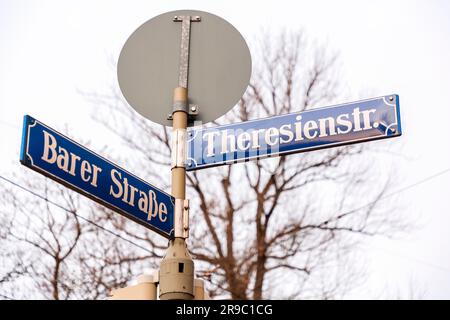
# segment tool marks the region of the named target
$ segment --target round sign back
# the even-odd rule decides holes
[[[231,24],[217,16],[203,11],[181,10],[164,13],[155,17],[141,25],[127,40],[120,54],[118,65],[118,77],[121,90],[128,103],[138,112],[146,118],[163,125],[172,126],[171,121],[166,119],[172,110],[173,103],[172,99],[173,91],[178,86],[182,32],[182,27],[180,23],[174,22],[174,16],[199,16],[200,21],[191,23],[190,30],[188,80],[188,88],[189,104],[198,105],[199,111],[194,120],[206,123],[212,121],[223,115],[238,103],[247,88],[251,74],[251,57],[247,44],[239,32]]]

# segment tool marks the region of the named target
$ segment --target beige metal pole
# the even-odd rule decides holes
[[[178,232],[176,231],[174,239],[170,241],[168,250],[160,265],[160,300],[190,300],[194,298],[194,263],[187,249],[185,238],[180,236]],[[175,206],[176,216],[179,214],[183,215],[184,209],[186,179],[185,158],[186,160],[185,149],[187,121],[188,117],[187,110],[188,100],[187,89],[182,87],[177,87],[174,91],[174,105],[186,107],[179,110],[174,110],[173,115],[173,125],[172,146],[172,194],[176,200]],[[175,230],[183,229],[182,219],[174,218]]]
[[[185,167],[176,167],[172,169],[172,195],[177,199],[185,199],[185,176],[186,172]],[[182,130],[186,130],[187,126],[188,115],[186,111],[179,110],[173,113],[173,133],[180,129]],[[174,95],[173,99],[175,104],[181,104],[188,105],[187,89],[182,87],[177,87],[174,91]],[[172,152],[177,152],[177,150],[172,150]]]
[[[189,48],[191,22],[198,22],[202,20],[199,16],[174,16],[173,21],[182,23],[181,36],[178,87],[174,89],[173,102],[173,111],[172,115],[173,124],[172,147],[172,164],[171,168],[172,184],[172,194],[175,198],[174,227],[174,239],[170,241],[168,250],[161,263],[160,270],[160,299],[172,299],[189,300],[194,298],[194,264],[192,258],[188,252],[185,240],[188,236],[189,228],[188,222],[189,208],[189,204],[185,194],[186,184],[186,133],[189,109],[188,94]]]

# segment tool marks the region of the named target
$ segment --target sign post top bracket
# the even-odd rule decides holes
[[[188,88],[188,83],[189,61],[189,54],[190,32],[191,22],[200,22],[201,20],[200,16],[181,15],[183,16],[175,16],[173,20],[175,22],[182,22],[181,41],[180,47],[179,68],[179,76],[178,83],[179,87]]]
[[[199,16],[188,16],[180,15],[182,16],[175,15],[173,19],[174,22],[181,22],[186,19],[188,19],[192,22],[199,22],[201,21],[201,17]]]

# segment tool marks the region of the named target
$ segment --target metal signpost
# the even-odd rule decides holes
[[[193,128],[188,131],[188,148],[187,170],[189,171],[233,163],[314,150],[374,140],[401,136],[401,130],[399,104],[399,98],[396,94],[377,98],[335,106],[310,110],[262,119],[208,128]]]
[[[167,238],[172,237],[174,230],[174,207],[175,201],[174,197],[149,184],[107,160],[52,129],[35,119],[27,115],[24,119],[23,136],[20,159],[22,164],[56,181],[127,217]]]
[[[134,109],[152,121],[173,127],[171,172],[172,182],[172,194],[175,198],[174,225],[174,239],[170,240],[169,247],[160,265],[159,278],[159,299],[194,299],[194,264],[187,248],[185,240],[189,235],[189,202],[186,198],[186,128],[195,121],[208,122],[214,120],[225,113],[237,103],[247,88],[251,73],[251,59],[248,47],[239,32],[226,21],[212,14],[200,11],[183,10],[166,13],[149,20],[136,30],[125,43],[120,55],[118,65],[118,77],[121,90],[125,98]]]
[[[169,239],[169,247],[154,278],[142,278],[138,286],[116,290],[114,299],[133,298],[156,299],[156,287],[159,283],[159,299],[191,299],[205,296],[196,292],[194,282],[194,264],[187,248],[186,240],[189,236],[189,202],[186,197],[186,171],[190,171],[255,159],[277,156],[399,136],[402,135],[398,95],[391,95],[362,101],[222,126],[187,128],[197,122],[205,123],[215,120],[236,105],[248,86],[251,73],[251,59],[248,47],[240,33],[230,24],[221,18],[206,12],[189,10],[182,10],[162,14],[146,22],[133,32],[124,45],[118,61],[118,81],[124,97],[135,110],[145,117],[159,124],[172,126],[171,195],[147,183],[30,117],[25,115],[21,160],[23,164],[71,188],[143,225]]]

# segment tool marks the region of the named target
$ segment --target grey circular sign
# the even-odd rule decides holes
[[[128,103],[138,112],[145,117],[160,124],[171,126],[171,121],[167,120],[167,116],[172,110],[173,100],[173,90],[178,86],[182,23],[173,21],[175,16],[200,16],[201,21],[190,23],[190,39],[188,81],[188,88],[189,104],[199,105],[199,114],[194,118],[205,123],[215,120],[236,105],[248,86],[251,74],[251,56],[247,45],[243,37],[230,23],[215,15],[203,11],[185,10],[164,13],[155,17],[141,25],[127,40],[120,54],[118,65],[118,77],[121,90]]]

